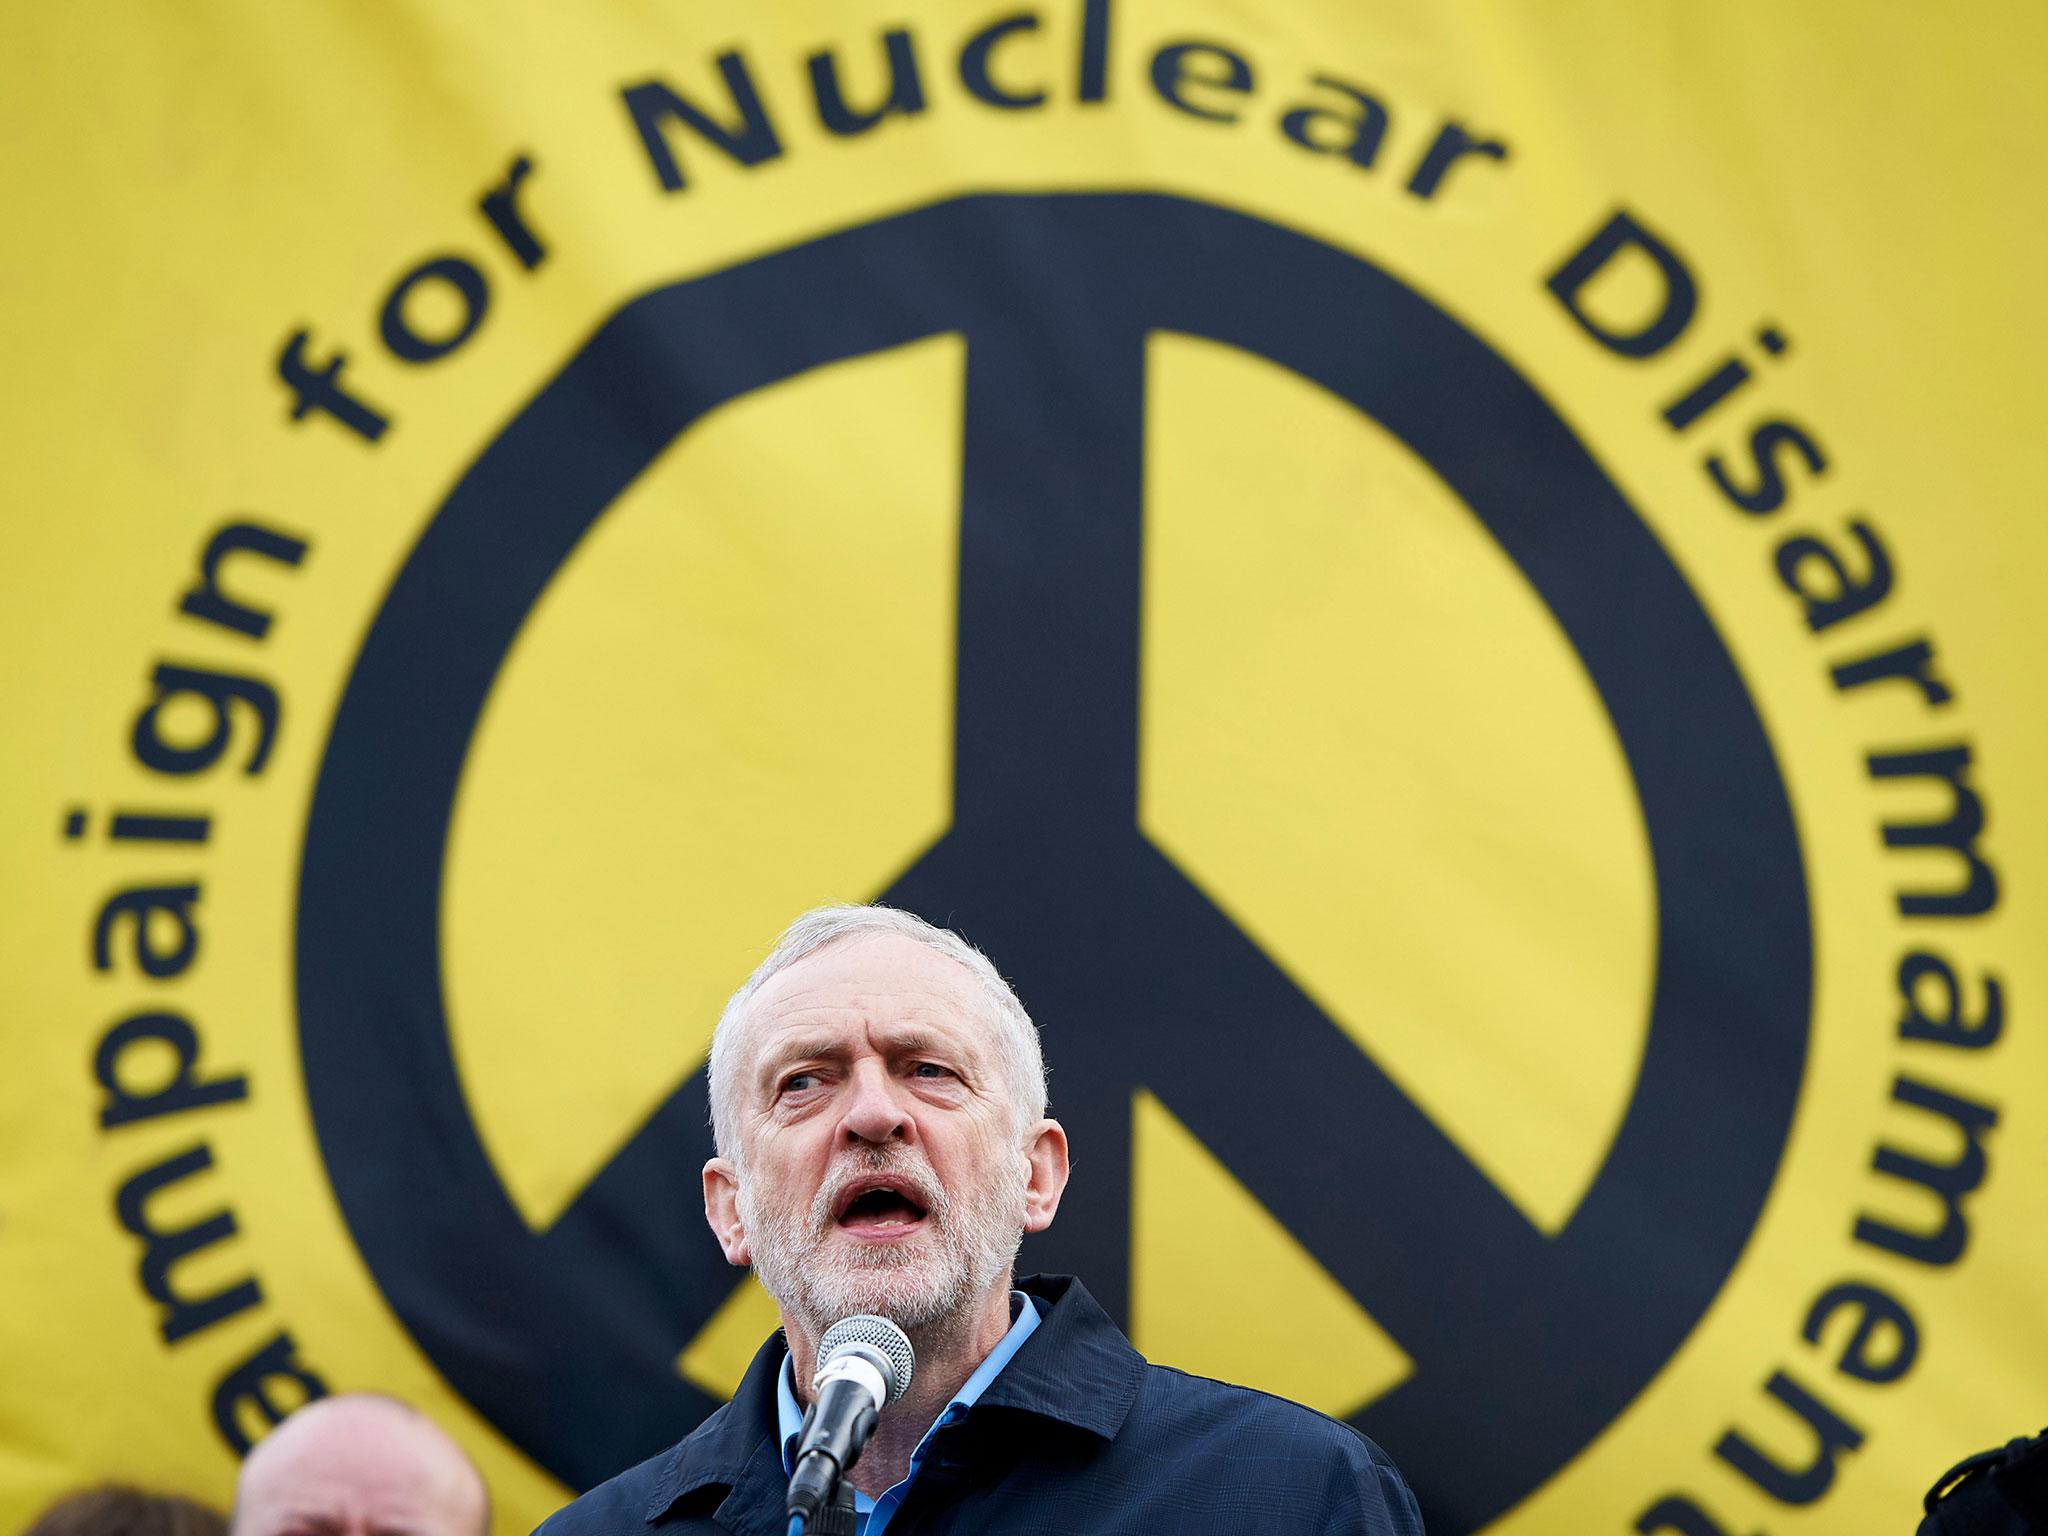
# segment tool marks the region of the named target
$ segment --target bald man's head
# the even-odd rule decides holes
[[[394,1399],[364,1393],[318,1399],[297,1411],[262,1440],[249,1455],[239,1476],[230,1536],[487,1536],[489,1497],[480,1473],[460,1448],[424,1414]]]

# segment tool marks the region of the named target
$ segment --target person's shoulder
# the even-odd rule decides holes
[[[1281,1436],[1346,1460],[1393,1468],[1392,1459],[1376,1443],[1352,1426],[1292,1400],[1256,1389],[1189,1373],[1176,1368],[1147,1362],[1140,1392],[1150,1421],[1217,1435]]]
[[[1348,1511],[1384,1510],[1385,1526],[1368,1519],[1365,1527],[1421,1536],[1421,1520],[1414,1496],[1392,1459],[1377,1443],[1356,1428],[1300,1403],[1265,1392],[1146,1362],[1139,1402],[1127,1424],[1141,1424],[1179,1449],[1219,1457],[1247,1468],[1249,1480],[1283,1479],[1299,1492],[1319,1492],[1332,1516]]]
[[[648,1512],[679,1449],[673,1446],[593,1487],[551,1515],[538,1526],[533,1536],[628,1536],[648,1529]]]

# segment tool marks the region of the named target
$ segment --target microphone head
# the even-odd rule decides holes
[[[877,1366],[886,1384],[886,1401],[892,1403],[902,1396],[911,1381],[914,1370],[914,1351],[908,1338],[897,1325],[885,1318],[873,1315],[857,1315],[843,1319],[829,1327],[821,1338],[816,1355],[820,1371],[838,1354],[856,1352],[868,1358]]]

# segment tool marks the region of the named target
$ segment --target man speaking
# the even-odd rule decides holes
[[[802,916],[726,1006],[713,1037],[708,1078],[717,1154],[702,1170],[706,1218],[731,1263],[752,1266],[779,1309],[784,1328],[758,1352],[732,1400],[674,1447],[588,1493],[544,1523],[545,1536],[624,1536],[640,1532],[977,1532],[1301,1532],[1420,1536],[1415,1500],[1384,1452],[1350,1428],[1282,1399],[1147,1364],[1075,1278],[1036,1275],[1013,1289],[1012,1265],[1023,1234],[1052,1223],[1069,1177],[1066,1133],[1046,1115],[1045,1073],[1035,1025],[988,959],[955,935],[888,907],[826,907]]]

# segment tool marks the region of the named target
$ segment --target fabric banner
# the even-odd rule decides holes
[[[480,1459],[506,1536],[687,1430],[728,1391],[774,1317],[698,1218],[710,1022],[786,920],[818,901],[885,899],[955,926],[994,956],[1039,1019],[1076,1168],[1065,1208],[1021,1264],[1076,1272],[1153,1359],[1292,1396],[1380,1440],[1416,1484],[1434,1534],[1910,1529],[1924,1486],[1961,1455],[2042,1426],[2048,1353],[2043,913],[2044,607],[2043,12],[2017,2],[1955,9],[1060,0],[1039,5],[461,6],[18,7],[5,59],[6,751],[0,879],[0,1520],[103,1476],[226,1498],[239,1454],[310,1394],[378,1388],[425,1407]]]

